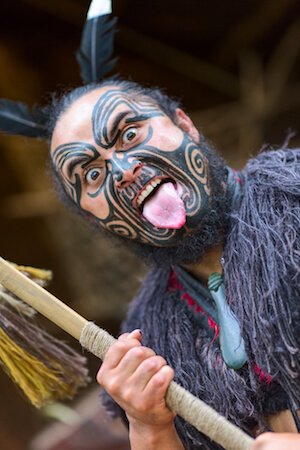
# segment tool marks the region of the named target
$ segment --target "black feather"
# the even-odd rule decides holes
[[[115,26],[117,19],[108,15],[102,15],[91,19],[87,20],[83,30],[80,48],[77,52],[76,57],[80,67],[80,74],[84,83],[98,82],[115,66],[116,58],[112,59],[115,28]]]
[[[48,132],[46,124],[42,122],[42,115],[38,121],[38,114],[31,113],[26,104],[5,99],[0,99],[0,132],[4,132],[8,134],[32,137],[48,137]],[[45,117],[43,117],[44,121],[45,123]]]

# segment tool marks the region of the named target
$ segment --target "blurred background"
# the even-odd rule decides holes
[[[115,53],[119,58],[117,72],[138,82],[165,88],[170,95],[179,98],[196,124],[214,144],[233,167],[240,168],[265,145],[280,147],[290,134],[290,146],[300,145],[300,0],[205,0],[165,1],[114,0],[114,12],[119,18]],[[0,238],[1,256],[16,263],[50,269],[55,276],[48,289],[85,317],[94,321],[116,335],[128,303],[136,291],[146,268],[124,249],[113,248],[63,207],[56,198],[48,171],[48,151],[46,143],[20,137],[0,136]],[[47,103],[52,92],[80,84],[79,72],[75,58],[89,0],[11,0],[1,4],[0,28],[0,98],[22,101],[30,105]],[[87,450],[128,449],[124,428],[108,426],[101,410],[95,384],[82,391],[75,401],[49,409],[35,410],[23,397],[5,374],[0,372],[0,449],[7,450]],[[48,331],[79,349],[78,344],[50,323],[40,319]],[[90,376],[93,380],[99,364],[95,357],[89,357]]]

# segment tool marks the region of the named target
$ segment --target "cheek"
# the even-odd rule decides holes
[[[167,127],[164,133],[159,133],[155,134],[155,130],[153,134],[153,139],[151,139],[150,145],[152,145],[158,148],[163,151],[169,152],[173,151],[179,147],[181,145],[183,137],[183,132],[178,128],[174,126],[173,127],[169,126],[171,127]]]
[[[81,208],[86,211],[89,212],[101,220],[105,220],[108,217],[113,206],[109,204],[103,192],[101,192],[96,197],[92,197],[88,196],[85,192],[82,196],[81,203]]]

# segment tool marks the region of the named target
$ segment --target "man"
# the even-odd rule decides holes
[[[265,284],[264,271],[268,272],[259,251],[266,257],[265,251],[269,248],[270,256],[278,255],[279,249],[286,250],[286,257],[296,278],[297,243],[295,237],[298,231],[290,221],[292,210],[296,218],[299,151],[269,152],[252,161],[244,173],[234,174],[208,145],[183,110],[159,92],[145,89],[134,83],[113,79],[99,85],[76,89],[56,106],[55,121],[51,143],[51,162],[61,192],[86,218],[109,234],[116,236],[157,267],[151,273],[130,312],[124,327],[127,331],[109,352],[98,374],[98,380],[125,411],[128,420],[132,448],[167,449],[198,448],[202,442],[209,448],[219,448],[176,417],[175,421],[180,438],[175,430],[173,414],[165,407],[164,394],[174,374],[167,362],[175,369],[177,381],[249,432],[262,425],[265,417],[283,409],[288,409],[293,402],[297,402],[298,388],[288,380],[289,364],[298,365],[297,358],[292,357],[280,374],[275,372],[273,352],[280,354],[284,341],[293,353],[290,336],[285,336],[285,321],[294,307],[292,298],[289,306],[281,308],[280,288],[270,285],[270,298],[253,309],[261,293],[239,303],[235,300],[246,291],[238,285],[248,282],[247,292],[260,281]],[[229,303],[238,318],[237,336],[230,335],[240,346],[242,333],[247,350],[241,350],[242,362],[236,362],[235,348],[221,348],[218,334],[237,323],[233,320],[226,326],[227,317],[207,303],[202,285],[207,282],[207,270],[222,270],[222,260]],[[293,230],[288,238],[290,246],[286,248],[283,236],[279,236],[276,221],[279,217],[290,222],[278,226]],[[295,319],[291,325],[292,340],[297,341],[296,331],[299,326],[299,308],[295,307]],[[281,341],[278,349],[272,341],[272,323],[276,319],[280,329],[276,336]],[[239,250],[235,245],[241,245],[245,268],[231,261]],[[277,270],[278,283],[286,284],[278,265],[269,260],[271,270]],[[259,186],[261,203],[249,205],[249,201],[257,201],[253,193]],[[262,353],[255,347],[258,336],[261,340]],[[275,174],[284,184],[273,183],[275,165]],[[271,242],[277,232],[279,245]],[[252,281],[246,267],[255,272]],[[226,352],[230,354],[231,363],[226,362]],[[247,321],[249,314],[260,317]],[[266,212],[267,196],[272,196]],[[264,233],[263,242],[258,239],[260,233]],[[295,286],[294,281],[288,280],[289,286]],[[270,317],[270,330],[265,322]],[[262,174],[257,180],[254,171]],[[292,172],[294,179],[287,184]],[[153,349],[166,357],[157,356]],[[274,210],[272,195],[277,204]],[[256,445],[265,445],[261,439]],[[257,217],[258,209],[264,213]],[[263,330],[257,320],[264,323]],[[255,234],[250,235],[255,224]],[[281,320],[274,316],[281,313]]]
[[[51,114],[31,115],[26,108],[2,101],[0,113],[0,130],[16,134],[49,138],[51,143],[51,162],[55,182],[64,201],[105,234],[125,244],[153,267],[131,307],[123,327],[124,333],[108,353],[98,374],[98,380],[125,412],[128,421],[132,449],[194,449],[202,447],[215,450],[219,447],[167,409],[164,400],[166,390],[173,376],[180,384],[252,435],[266,428],[269,417],[288,410],[295,416],[300,403],[299,325],[300,321],[299,288],[299,233],[300,151],[285,149],[263,153],[249,162],[244,172],[236,173],[229,168],[208,144],[178,104],[156,89],[144,88],[134,83],[115,79],[99,82],[105,72],[88,55],[98,55],[90,36],[98,36],[95,27],[100,18],[92,16],[88,21],[81,58],[83,78],[87,85],[74,90],[54,103]],[[254,444],[254,448],[270,450],[289,445],[291,450],[300,446],[298,435],[275,436],[266,434]],[[117,414],[124,414],[107,398],[107,405]],[[224,287],[221,275],[210,277],[213,272],[224,273]],[[104,20],[106,37],[109,28]],[[293,420],[289,420],[289,427],[295,426]]]

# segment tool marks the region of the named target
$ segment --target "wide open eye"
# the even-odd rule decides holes
[[[92,168],[86,173],[85,178],[86,182],[90,185],[92,185],[96,184],[100,177],[101,173],[101,169],[99,168]]]
[[[122,138],[124,144],[128,144],[129,143],[133,140],[134,140],[137,135],[137,128],[135,127],[130,127],[123,133]]]

